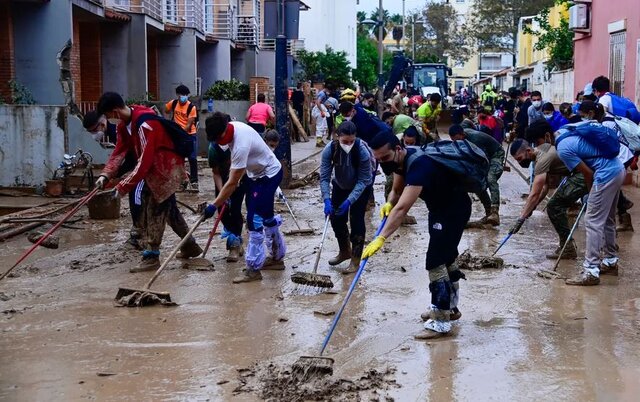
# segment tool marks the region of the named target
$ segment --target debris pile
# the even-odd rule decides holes
[[[470,270],[495,269],[499,269],[504,267],[504,260],[498,257],[484,256],[473,256],[468,249],[461,254],[457,257],[456,262],[459,268],[463,270]]]

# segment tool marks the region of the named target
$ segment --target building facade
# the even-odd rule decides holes
[[[583,31],[576,31],[574,42],[575,75],[574,92],[582,90],[587,82],[591,82],[596,76],[603,75],[608,76],[612,85],[612,91],[634,100],[636,104],[640,104],[640,8],[637,0],[617,0],[614,7],[610,2],[596,1],[585,3],[589,10],[588,14],[590,17],[589,28]]]

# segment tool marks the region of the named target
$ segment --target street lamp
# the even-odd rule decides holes
[[[415,43],[415,24],[418,23],[423,24],[427,21],[421,20],[417,20],[413,17],[411,22],[412,32],[411,38],[412,42],[412,59],[415,63],[415,54],[416,50]]]
[[[384,89],[383,88],[384,84],[383,77],[383,47],[384,25],[384,18],[383,1],[379,0],[378,15],[378,20],[368,19],[363,20],[360,24],[372,26],[374,29],[378,27],[378,84],[378,115],[381,116],[383,111],[384,98],[383,93]]]

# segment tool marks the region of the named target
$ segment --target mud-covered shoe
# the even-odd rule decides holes
[[[243,283],[247,282],[260,281],[262,280],[262,275],[260,271],[251,270],[243,269],[242,273],[243,274],[235,278],[231,281],[235,284]]]
[[[229,252],[227,258],[226,256],[226,261],[229,262],[238,262],[240,258],[244,255],[244,250],[242,245],[238,245],[240,246],[231,247],[229,248]]]
[[[191,241],[184,245],[179,252],[176,257],[179,259],[185,259],[194,258],[199,256],[203,253],[203,249],[194,241]]]
[[[187,192],[192,193],[198,193],[199,191],[199,187],[198,182],[192,182],[194,183],[189,183],[186,189]]]
[[[630,214],[625,212],[625,213],[619,215],[618,218],[618,224],[616,227],[616,231],[619,232],[633,232],[634,230]]]
[[[143,250],[143,248],[140,243],[138,238],[136,238],[132,236],[130,236],[125,243],[126,244],[136,250]]]
[[[419,340],[430,340],[442,338],[447,337],[449,337],[453,335],[453,331],[443,332],[439,332],[429,329],[423,329],[422,331],[417,334],[414,335],[414,339]]]
[[[565,284],[569,285],[578,286],[592,286],[597,285],[601,282],[599,278],[586,271],[584,271],[572,278],[565,280]]]
[[[561,260],[573,260],[577,259],[577,250],[573,239],[566,247],[564,251]],[[562,251],[562,246],[558,246],[554,251],[554,252],[546,255],[546,259],[556,260],[560,254],[561,249]]]
[[[329,260],[328,263],[329,265],[334,266],[339,264],[351,258],[352,255],[351,244],[347,237],[338,237],[339,250],[338,254],[334,257]]]
[[[627,211],[632,208],[633,208],[634,204],[632,201],[626,198],[625,199],[621,209],[625,211]]]
[[[316,137],[316,147],[323,148],[326,144],[323,142],[322,137]]]
[[[607,264],[604,262],[599,265],[600,275],[605,275],[618,276],[618,265],[617,263],[611,264]]]
[[[487,224],[493,226],[499,226],[500,224],[499,210],[497,206],[491,206],[491,211],[489,215],[485,217],[485,224]]]
[[[261,269],[262,270],[266,270],[281,271],[285,269],[285,267],[284,260],[276,260],[271,257],[267,257],[265,260],[264,264]]]
[[[461,318],[462,314],[458,308],[453,308],[450,313],[449,318],[452,322],[453,321],[459,320]],[[430,319],[433,319],[431,310],[426,311],[421,314],[421,319],[426,322]]]
[[[134,273],[144,272],[157,270],[160,266],[160,262],[159,257],[155,256],[151,257],[143,257],[142,261],[135,267],[130,268],[129,272]]]

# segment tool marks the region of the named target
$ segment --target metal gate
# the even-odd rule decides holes
[[[611,91],[616,94],[621,95],[624,93],[625,58],[626,31],[623,31],[610,34],[610,46],[609,69],[609,75],[611,86]]]

